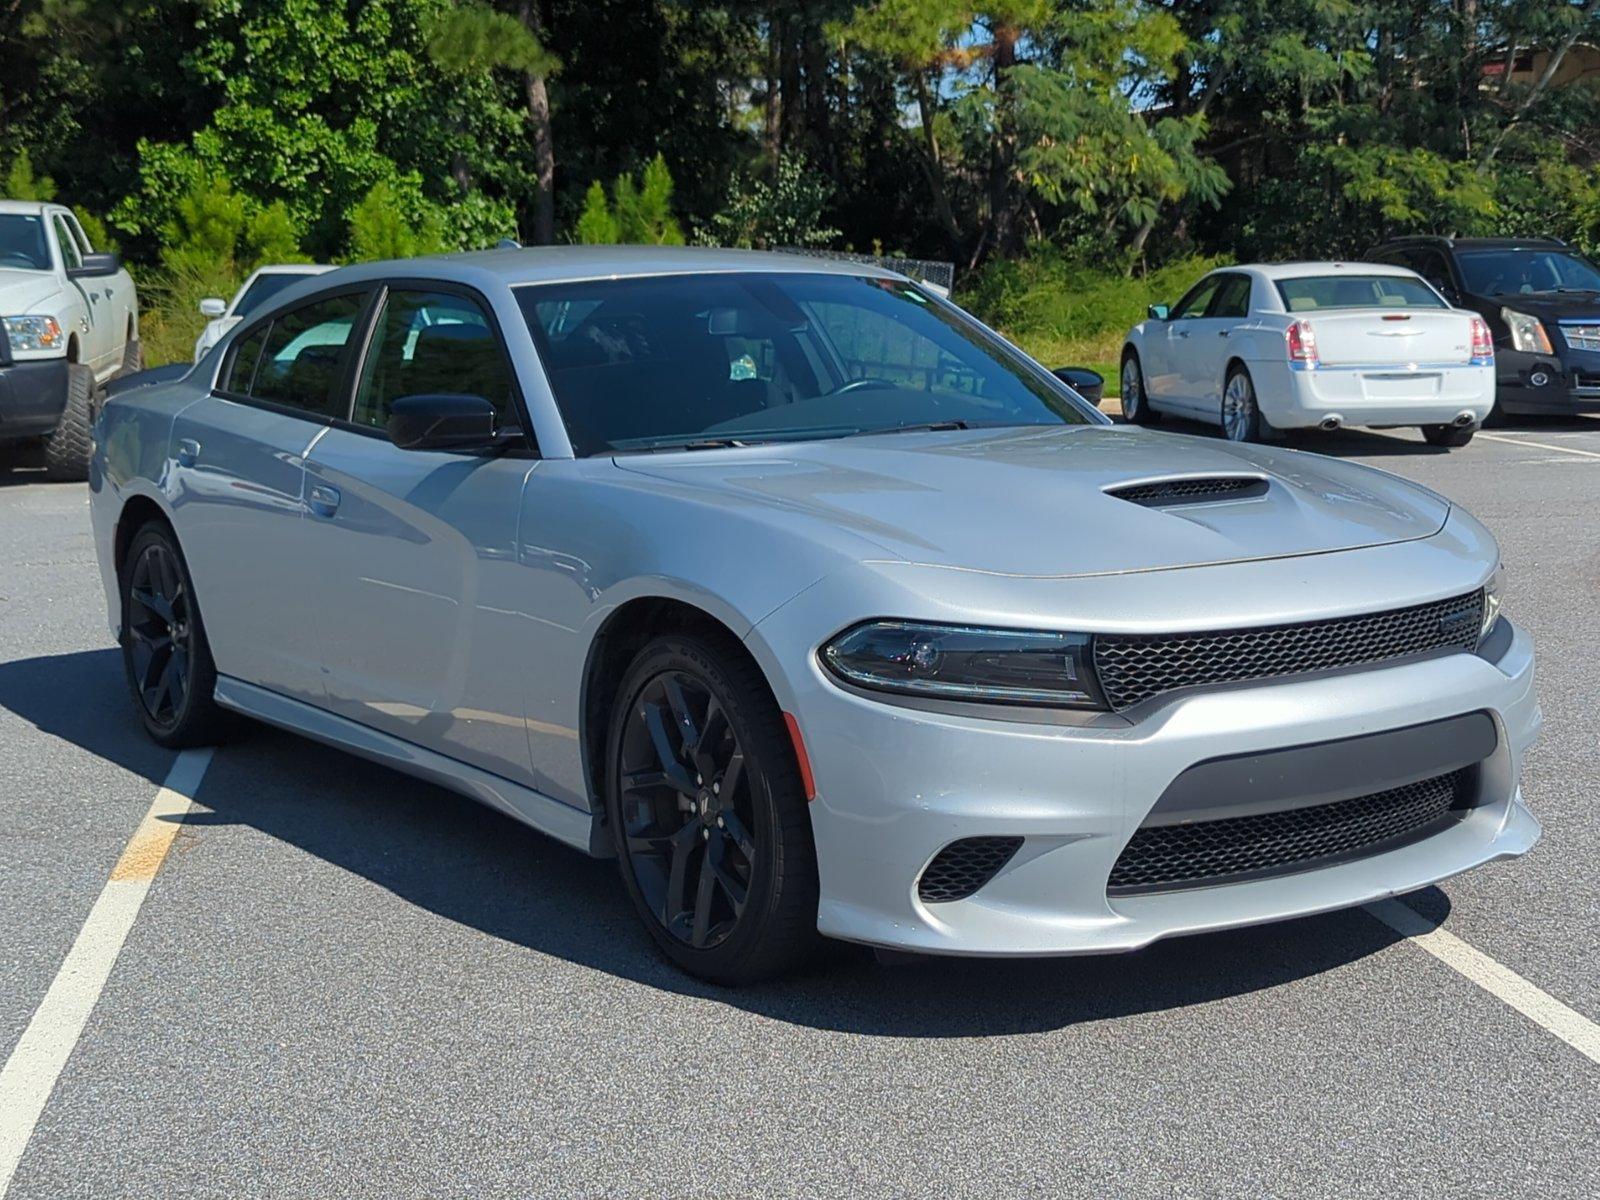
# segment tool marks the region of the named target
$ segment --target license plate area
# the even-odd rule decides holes
[[[1370,400],[1426,400],[1438,398],[1440,392],[1442,375],[1432,372],[1397,371],[1366,373],[1362,375],[1364,395]]]

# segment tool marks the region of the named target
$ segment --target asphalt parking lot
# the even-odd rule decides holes
[[[609,865],[592,862],[451,794],[284,734],[252,727],[216,753],[36,1124],[28,1122],[5,1200],[141,1196],[1426,1196],[1600,1196],[1600,1062],[1506,1001],[1527,984],[1585,1023],[1600,1020],[1600,633],[1600,419],[1517,424],[1445,454],[1413,434],[1348,432],[1295,443],[1399,472],[1462,502],[1497,533],[1505,555],[1507,611],[1538,638],[1545,733],[1529,760],[1523,789],[1546,834],[1534,852],[1407,898],[1408,905],[1507,973],[1496,991],[1363,910],[1161,945],[1132,956],[1016,963],[929,962],[889,969],[844,948],[803,979],[725,993],[679,976],[654,955]],[[47,485],[23,469],[0,477],[0,1059],[17,1047],[175,759],[144,740],[131,714],[107,630],[82,486]],[[0,1110],[0,1156],[23,1116]]]

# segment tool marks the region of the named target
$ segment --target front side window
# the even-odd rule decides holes
[[[39,216],[20,214],[0,214],[0,268],[8,268],[46,271],[51,269],[51,258],[47,243],[44,221]]]
[[[343,382],[351,348],[352,333],[366,298],[362,293],[354,293],[321,300],[277,317],[270,326],[249,395],[253,398],[305,411],[320,417],[343,417],[345,413]]]
[[[1222,276],[1209,276],[1199,282],[1175,305],[1170,315],[1171,320],[1193,319],[1205,316],[1209,305],[1221,281]]]
[[[1481,295],[1499,296],[1541,292],[1581,291],[1600,291],[1600,270],[1585,259],[1568,251],[1550,250],[1507,249],[1459,251],[1457,261],[1468,290]]]
[[[1250,276],[1231,274],[1224,277],[1215,294],[1215,298],[1208,311],[1208,315],[1214,318],[1242,318],[1248,316],[1251,293],[1251,281]]]
[[[404,396],[449,393],[481,396],[495,404],[501,424],[515,423],[512,395],[512,370],[482,308],[475,301],[453,293],[399,290],[388,295],[364,363],[352,418],[356,423],[380,428],[386,425],[393,401]]]
[[[1096,420],[1064,387],[959,313],[902,281],[831,274],[776,273],[690,275],[532,285],[515,289],[576,452],[582,455],[683,446],[826,438],[947,424],[957,427],[1086,424]]]
[[[1287,310],[1294,313],[1333,309],[1380,308],[1443,308],[1448,306],[1434,290],[1421,280],[1410,276],[1376,275],[1372,276],[1340,275],[1278,280],[1277,288]]]

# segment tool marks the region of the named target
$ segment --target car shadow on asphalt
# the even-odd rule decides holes
[[[739,990],[716,987],[685,976],[660,957],[630,907],[613,863],[593,860],[456,794],[281,731],[242,721],[207,773],[185,825],[197,828],[248,827],[364,879],[422,909],[495,938],[651,988],[703,998],[795,1025],[880,1036],[940,1038],[1035,1032],[1134,1014],[1176,1009],[1275,988],[1356,962],[1393,944],[1399,935],[1362,912],[1345,912],[1165,942],[1131,954],[1034,960],[913,959],[907,965],[883,966],[866,950],[831,942],[814,966],[793,977]],[[0,704],[44,730],[146,775],[151,750],[133,717],[107,712],[107,699],[128,714],[117,654],[106,650],[0,664]],[[1412,901],[1441,921],[1450,907],[1445,893],[1431,889]]]
[[[1420,458],[1446,456],[1463,450],[1432,446],[1423,441],[1416,429],[1411,427],[1389,430],[1348,427],[1330,432],[1311,429],[1288,431],[1278,444],[1293,449],[1335,457],[1381,458],[1390,457]],[[1600,420],[1579,416],[1569,417],[1511,417],[1497,424],[1485,432],[1543,434],[1569,432],[1600,432]],[[1171,432],[1219,440],[1222,436],[1215,425],[1168,416],[1158,428]]]

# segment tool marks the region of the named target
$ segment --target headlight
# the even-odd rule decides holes
[[[1097,709],[1107,708],[1093,671],[1090,636],[1084,634],[940,625],[881,619],[853,627],[826,644],[820,653],[825,666],[840,679],[864,688],[910,695],[972,701]]]
[[[1484,587],[1484,598],[1483,617],[1480,632],[1480,643],[1489,633],[1499,616],[1501,609],[1501,587],[1503,572],[1502,567],[1497,566],[1493,574]]]
[[[8,340],[13,351],[37,351],[58,349],[64,345],[61,328],[55,318],[47,316],[7,316],[0,319],[4,326]]]
[[[1513,349],[1531,353],[1554,354],[1553,347],[1541,322],[1533,316],[1503,307],[1500,314],[1509,328]]]

